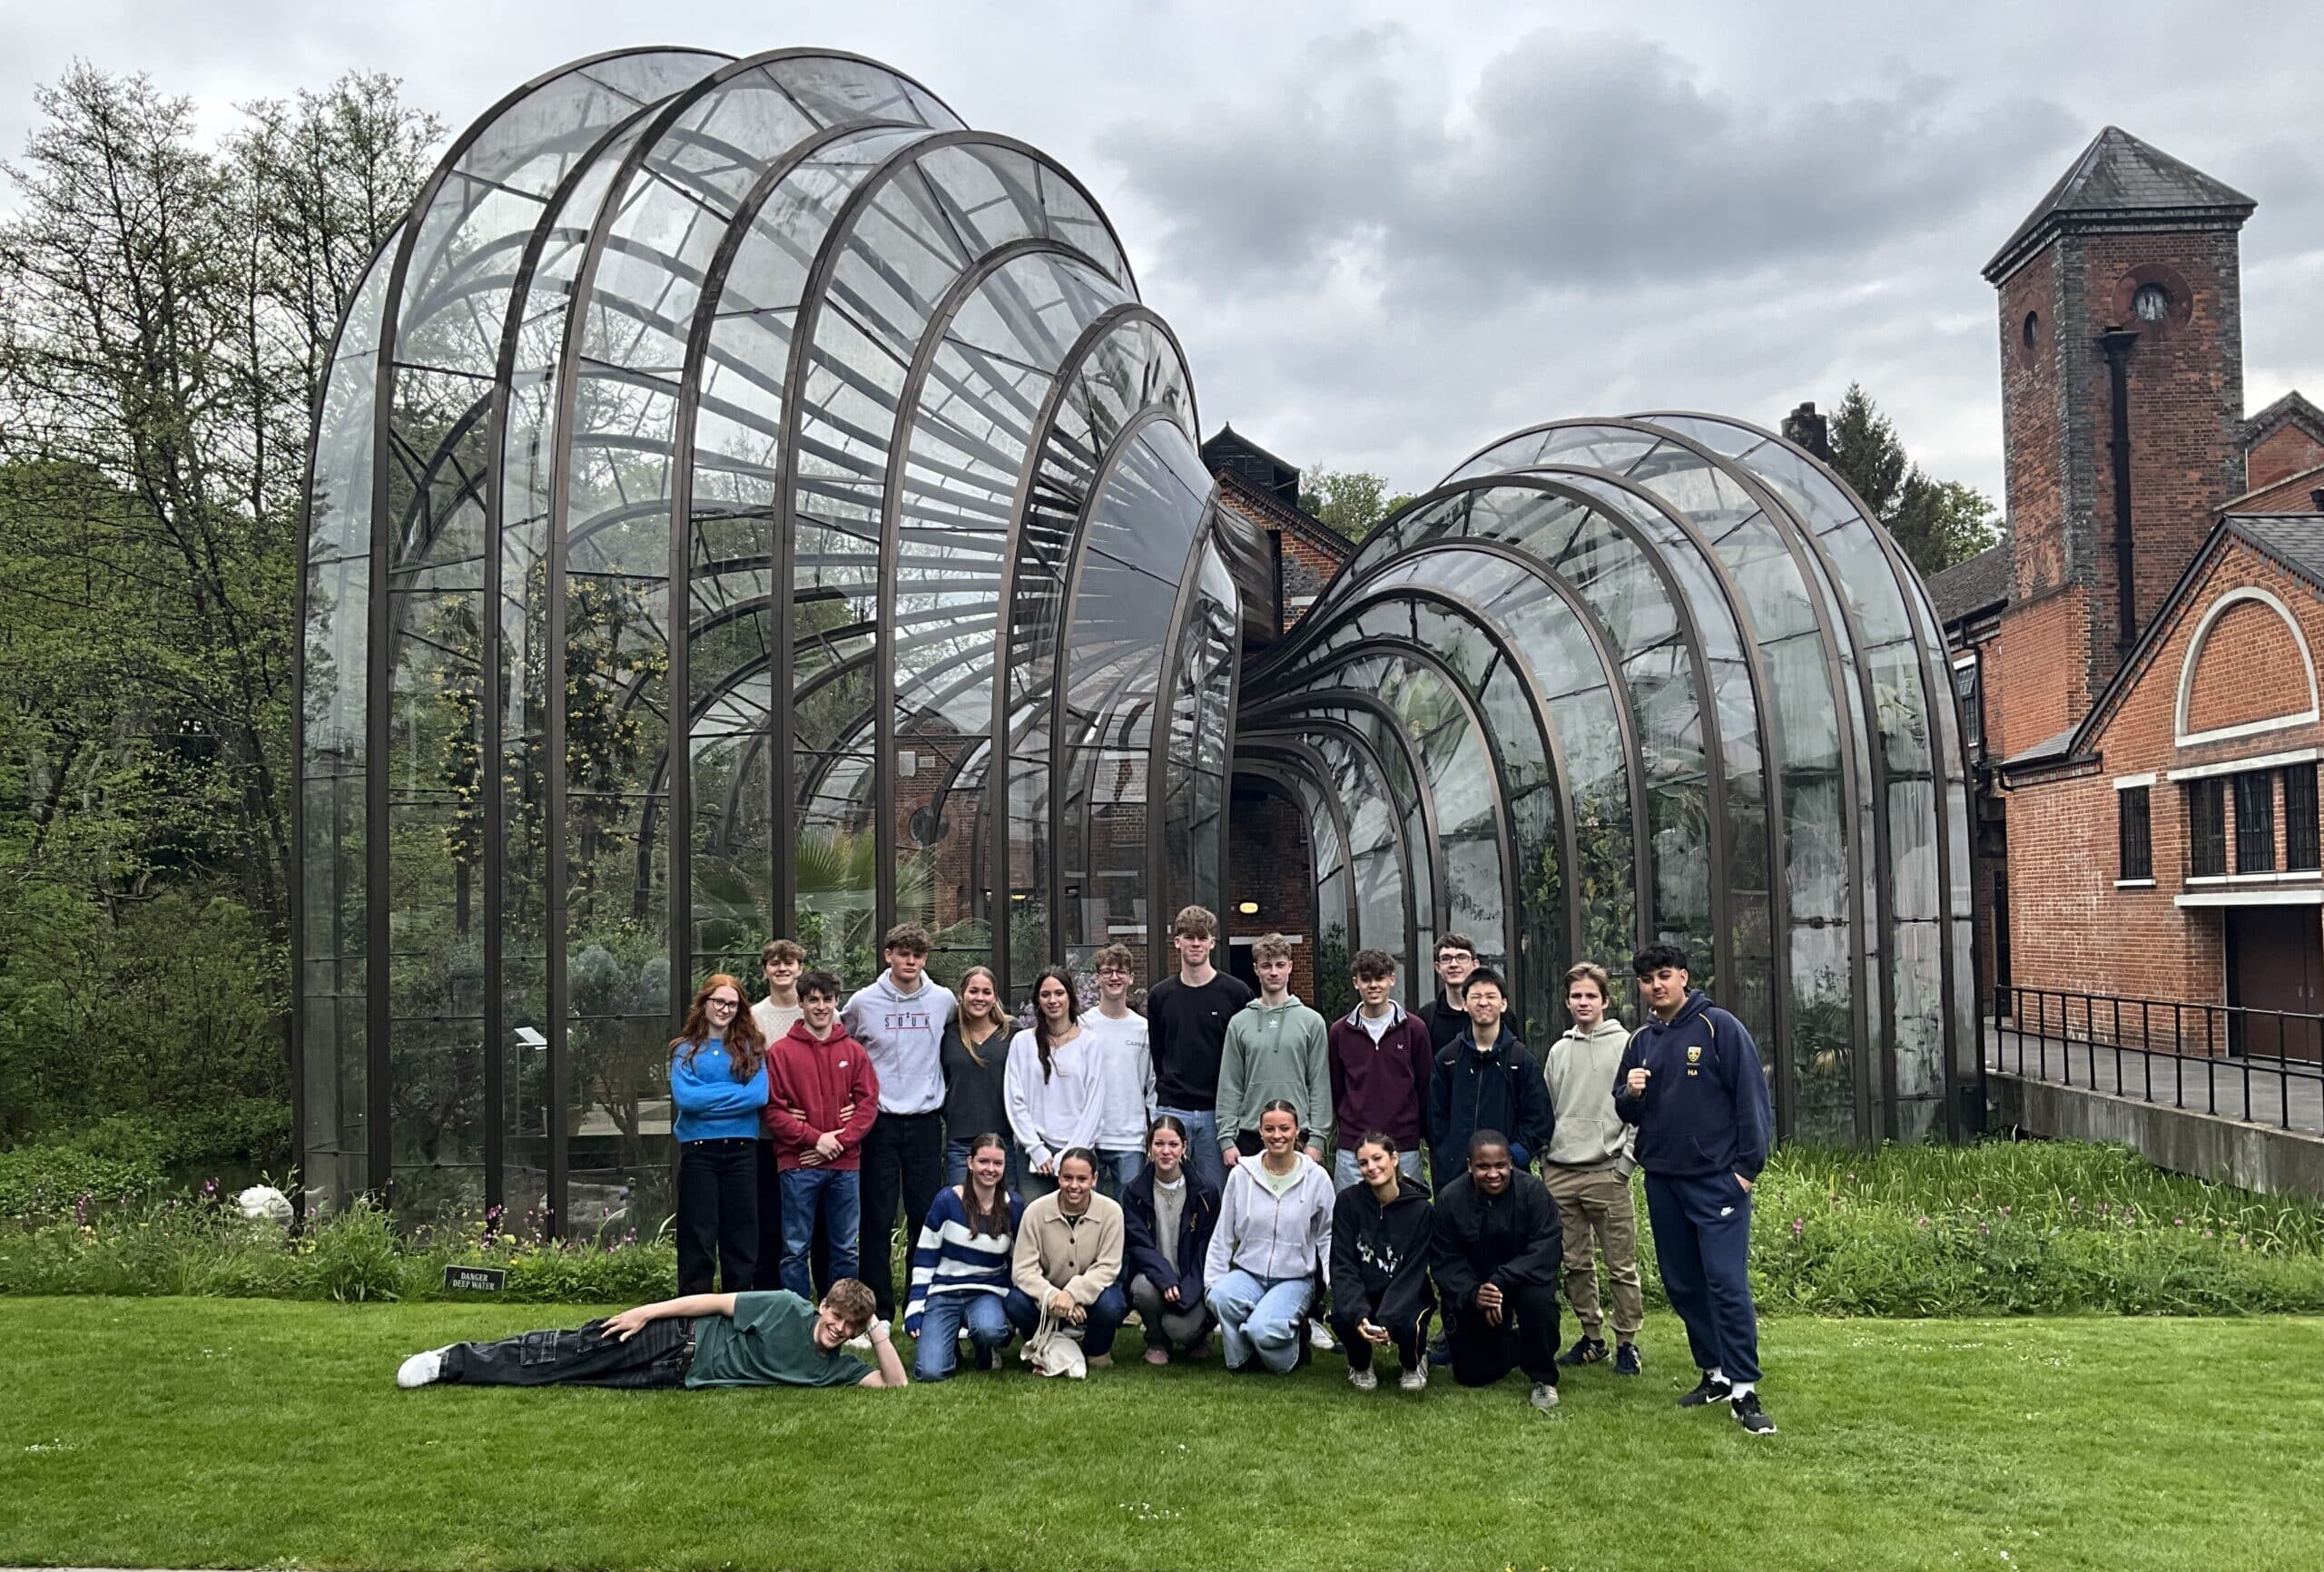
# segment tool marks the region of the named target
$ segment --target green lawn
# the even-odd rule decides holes
[[[1333,1356],[1287,1380],[1128,1364],[1069,1385],[1012,1373],[891,1393],[524,1391],[393,1387],[398,1358],[419,1346],[545,1323],[542,1306],[342,1306],[262,1301],[0,1300],[0,1564],[265,1567],[1093,1567],[1611,1568],[2313,1567],[2324,1538],[2324,1321],[2314,1320],[1770,1321],[1764,1328],[1768,1402],[1783,1433],[1754,1440],[1721,1416],[1671,1406],[1692,1375],[1668,1317],[1649,1321],[1647,1378],[1620,1383],[1602,1367],[1569,1376],[1560,1414],[1534,1414],[1516,1377],[1491,1392],[1354,1393]]]

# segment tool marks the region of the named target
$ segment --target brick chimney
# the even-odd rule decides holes
[[[1783,437],[1822,460],[1829,461],[1830,452],[1827,423],[1812,401],[1802,403],[1783,419],[1779,429]]]

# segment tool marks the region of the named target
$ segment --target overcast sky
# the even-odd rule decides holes
[[[1226,421],[1293,461],[1384,471],[1399,488],[1423,488],[1489,437],[1539,419],[1664,406],[1719,409],[1770,424],[1803,398],[1828,407],[1854,378],[1878,398],[1926,468],[2000,494],[1995,306],[1977,270],[2091,135],[2113,122],[2259,200],[2243,242],[2247,403],[2255,409],[2293,386],[2324,399],[2324,162],[2310,6],[2079,0],[1825,5],[1570,0],[1566,4],[1382,5],[1364,0],[792,5],[727,0],[398,0],[362,5],[297,0],[0,0],[0,152],[16,157],[33,116],[32,92],[78,55],[192,96],[222,131],[236,103],[323,84],[348,69],[386,69],[456,128],[518,83],[568,57],[628,44],[695,44],[734,52],[823,43],[879,57],[924,80],[970,123],[1037,142],[1084,177],[1123,233],[1147,300],[1174,323],[1192,360],[1206,432]]]

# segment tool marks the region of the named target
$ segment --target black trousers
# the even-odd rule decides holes
[[[744,1138],[690,1141],[680,1145],[675,1223],[678,1292],[683,1295],[714,1292],[714,1276],[722,1270],[725,1292],[741,1292],[754,1286],[758,1271],[761,1222],[758,1208],[757,1139]]]
[[[745,1286],[765,1292],[780,1289],[781,1214],[779,1177],[773,1143],[770,1138],[762,1137],[756,1141],[755,1184],[757,1208],[757,1270],[754,1281]]]
[[[451,1345],[444,1354],[440,1380],[452,1383],[506,1386],[580,1385],[615,1388],[667,1388],[683,1386],[694,1353],[694,1320],[672,1316],[649,1322],[626,1342],[606,1332],[604,1320],[592,1321],[577,1329],[529,1331],[496,1342],[463,1342]]]
[[[891,1318],[895,1312],[891,1260],[893,1232],[901,1205],[906,1241],[914,1240],[944,1178],[944,1126],[940,1110],[909,1115],[880,1114],[866,1135],[862,1150],[861,1218],[858,1271],[872,1292],[881,1318]]]
[[[1447,1333],[1455,1381],[1464,1387],[1491,1385],[1502,1380],[1512,1369],[1521,1369],[1533,1382],[1556,1386],[1559,1327],[1558,1296],[1554,1285],[1528,1285],[1504,1291],[1504,1313],[1501,1326],[1491,1326],[1482,1309],[1464,1304]]]
[[[1362,1318],[1334,1312],[1328,1320],[1340,1342],[1352,1372],[1372,1370],[1375,1346],[1363,1338],[1357,1329]],[[1423,1358],[1423,1333],[1429,1319],[1426,1309],[1409,1325],[1386,1327],[1402,1369],[1407,1371],[1420,1367]]]

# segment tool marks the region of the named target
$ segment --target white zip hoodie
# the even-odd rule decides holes
[[[1216,1284],[1231,1270],[1239,1269],[1269,1280],[1303,1277],[1328,1269],[1333,1213],[1336,1199],[1327,1169],[1302,1155],[1295,1180],[1280,1197],[1273,1193],[1257,1174],[1264,1157],[1246,1158],[1230,1171],[1205,1265],[1205,1282]]]

